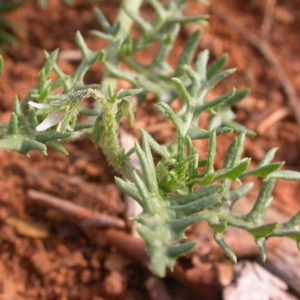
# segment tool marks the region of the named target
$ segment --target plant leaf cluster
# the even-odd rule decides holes
[[[110,24],[101,10],[96,10],[96,17],[103,31],[93,30],[92,35],[110,42],[106,48],[95,51],[89,49],[80,33],[76,33],[76,41],[82,57],[81,62],[72,74],[65,74],[56,63],[58,50],[50,54],[45,52],[46,62],[39,74],[39,82],[28,94],[21,105],[16,97],[9,124],[3,124],[0,145],[0,149],[16,151],[27,156],[30,150],[37,150],[45,154],[48,146],[66,154],[60,140],[90,136],[96,146],[101,147],[108,160],[125,179],[115,178],[120,189],[139,203],[144,211],[134,219],[141,224],[137,229],[145,242],[150,258],[150,267],[155,275],[164,276],[167,268],[173,268],[177,258],[189,252],[196,246],[195,242],[186,240],[185,232],[190,225],[203,221],[207,222],[213,231],[215,240],[227,255],[235,262],[236,257],[223,240],[223,233],[231,226],[244,229],[252,235],[259,248],[262,258],[266,258],[265,241],[272,236],[286,236],[295,240],[300,248],[299,213],[285,223],[264,224],[265,215],[272,202],[272,191],[277,179],[300,180],[299,172],[279,170],[284,162],[272,162],[277,149],[271,149],[255,169],[249,169],[250,158],[243,158],[245,137],[255,134],[234,121],[231,107],[247,96],[249,90],[238,91],[234,89],[208,102],[207,93],[224,78],[233,73],[234,69],[223,70],[227,60],[227,54],[210,63],[207,49],[196,56],[201,31],[195,31],[187,40],[177,64],[174,68],[167,62],[182,24],[191,23],[206,23],[207,16],[188,17],[183,14],[185,0],[170,0],[166,5],[156,0],[150,0],[146,3],[152,8],[156,16],[153,21],[146,21],[139,9],[142,1],[125,0],[115,24]],[[141,104],[149,92],[157,97],[156,107],[161,114],[172,122],[176,135],[172,144],[167,146],[159,144],[145,131],[141,129],[141,144],[137,143],[127,153],[119,144],[118,127],[125,116],[133,123],[134,106],[132,100],[135,95]],[[248,193],[253,185],[244,179],[252,176],[261,177],[263,184],[252,209],[246,216],[232,213],[232,206]],[[218,134],[239,133],[229,146],[221,169],[215,169],[215,158],[217,154]],[[101,62],[106,69],[100,84],[85,85],[84,78],[92,65]],[[157,52],[149,64],[144,65],[135,58],[135,53],[150,48],[155,44],[159,45]],[[208,140],[208,150],[206,157],[200,157],[192,141],[200,139]],[[119,78],[131,83],[134,89],[115,92],[116,82]],[[212,118],[208,128],[199,127],[199,119],[208,112]],[[140,160],[141,170],[137,170],[130,164],[130,156],[135,152]],[[129,33],[133,23],[141,29],[141,37],[135,38]],[[179,112],[172,111],[170,103],[177,98],[182,100]],[[88,109],[83,107],[82,102],[89,98],[94,99],[94,108]],[[78,122],[80,115],[90,116],[87,122]],[[119,66],[122,61],[132,71],[126,71]],[[57,79],[50,79],[53,71]],[[155,164],[154,156],[160,158]]]
[[[173,268],[177,258],[192,250],[195,246],[195,242],[185,241],[185,231],[191,225],[205,220],[214,232],[214,239],[229,257],[236,263],[236,256],[227,245],[222,236],[229,226],[240,228],[249,232],[253,237],[259,248],[262,259],[266,259],[265,240],[271,237],[284,235],[293,238],[299,246],[300,233],[296,225],[299,220],[299,213],[287,223],[281,224],[274,223],[264,224],[264,218],[267,211],[272,202],[272,192],[276,179],[300,180],[300,173],[288,171],[279,171],[284,162],[272,163],[276,149],[271,149],[256,168],[249,170],[250,158],[242,158],[246,134],[246,130],[231,142],[227,150],[222,169],[216,170],[214,166],[218,134],[226,134],[233,130],[229,127],[219,127],[208,131],[198,127],[200,116],[207,111],[219,107],[226,106],[234,101],[236,96],[234,90],[210,102],[204,102],[205,95],[219,81],[234,71],[228,70],[218,72],[209,78],[207,72],[208,51],[203,51],[198,57],[194,69],[186,65],[182,74],[182,79],[172,78],[183,100],[182,110],[176,114],[167,103],[160,102],[156,105],[159,111],[174,124],[176,132],[176,137],[173,143],[167,147],[158,145],[148,133],[142,131],[142,148],[137,143],[135,150],[141,163],[142,169],[141,174],[135,173],[130,183],[120,179],[116,180],[119,188],[136,200],[143,208],[143,213],[134,219],[142,224],[137,230],[145,241],[151,258],[152,271],[159,276],[164,276],[166,267]],[[252,176],[261,177],[263,184],[252,209],[247,215],[239,215],[231,212],[233,205],[250,191],[254,184],[248,183],[243,183],[243,179]],[[192,140],[209,139],[207,157],[199,157],[197,150],[193,146]],[[154,164],[153,152],[160,155],[161,159],[158,164]],[[187,76],[193,82],[192,86],[185,80]],[[237,184],[238,188],[234,188],[233,183]]]

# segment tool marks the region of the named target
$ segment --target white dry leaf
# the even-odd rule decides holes
[[[38,131],[44,131],[52,127],[53,126],[58,125],[57,130],[59,133],[61,130],[62,122],[65,115],[65,112],[61,111],[55,111],[47,116],[42,123],[41,123],[35,128],[37,132]],[[29,105],[38,109],[43,109],[47,107],[47,105],[38,103],[31,101],[28,102]],[[72,127],[69,124],[67,127],[68,132],[69,131],[74,131]]]
[[[223,300],[234,300],[238,299],[249,300],[298,300],[295,297],[287,292],[288,287],[286,283],[266,270],[255,262],[246,261],[242,261],[235,265],[234,268],[236,275],[235,282],[231,284],[224,289],[223,296]]]

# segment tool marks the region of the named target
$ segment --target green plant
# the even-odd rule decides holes
[[[66,138],[74,139],[84,136],[90,136],[97,147],[101,147],[111,165],[129,181],[116,177],[116,182],[119,188],[138,202],[143,208],[142,214],[134,218],[141,224],[137,229],[144,240],[151,260],[150,265],[154,274],[164,276],[166,268],[172,269],[177,258],[192,250],[196,242],[184,240],[187,227],[201,221],[206,221],[213,230],[215,240],[230,258],[235,262],[237,257],[228,247],[222,237],[228,226],[241,228],[252,234],[259,248],[263,260],[266,259],[265,240],[275,236],[286,236],[294,239],[300,249],[300,233],[297,227],[300,221],[300,212],[287,222],[282,224],[275,223],[264,224],[264,216],[272,201],[272,190],[277,179],[300,180],[300,174],[292,171],[279,171],[283,163],[272,163],[276,149],[271,149],[255,169],[248,170],[250,158],[242,158],[245,138],[254,134],[232,120],[231,107],[248,95],[248,90],[238,91],[234,89],[210,102],[206,101],[206,94],[221,80],[232,73],[234,69],[222,71],[228,56],[223,55],[208,66],[209,53],[205,50],[199,54],[194,65],[193,60],[200,37],[200,31],[195,31],[187,41],[177,65],[174,69],[168,64],[167,59],[182,23],[206,23],[207,16],[188,17],[183,14],[185,0],[170,0],[165,6],[157,0],[149,0],[148,4],[156,12],[156,19],[151,22],[145,21],[139,12],[142,1],[125,0],[115,23],[111,25],[100,11],[96,9],[96,16],[103,31],[91,31],[97,37],[111,42],[107,48],[97,51],[90,51],[79,32],[75,38],[82,55],[82,61],[73,74],[65,75],[56,63],[58,51],[49,54],[45,52],[46,62],[39,74],[39,84],[27,94],[21,105],[16,97],[9,124],[2,125],[3,133],[0,143],[0,149],[15,151],[25,155],[31,150],[38,150],[46,155],[48,146],[67,154],[60,141]],[[177,135],[170,146],[160,145],[145,131],[141,129],[141,146],[138,142],[127,154],[120,145],[117,130],[124,116],[134,123],[134,107],[132,99],[136,94],[140,104],[148,93],[154,94],[158,101],[156,105],[159,112],[173,123]],[[252,183],[243,183],[244,177],[260,176],[263,182],[260,192],[251,211],[245,215],[238,215],[231,212],[233,204],[250,191]],[[215,170],[214,163],[216,153],[217,135],[236,131],[239,136],[233,140],[229,147],[221,169]],[[85,85],[84,76],[93,63],[104,63],[105,71],[101,84]],[[155,42],[159,44],[158,52],[149,65],[142,65],[133,57],[136,52],[152,47]],[[200,157],[192,142],[198,139],[209,139],[207,157]],[[134,89],[116,92],[118,79],[124,79],[131,83]],[[198,120],[206,112],[211,114],[210,128],[200,128]],[[130,161],[130,155],[135,152],[140,160],[142,170],[135,170]],[[141,37],[135,40],[129,35],[133,22],[141,29]],[[181,110],[175,114],[169,104],[176,98],[182,99]],[[95,99],[94,109],[85,109],[81,103],[87,98]],[[76,119],[80,114],[90,116],[89,122],[81,123]],[[54,71],[59,79],[51,81],[48,76]],[[120,61],[133,71],[124,71],[120,66]],[[153,153],[160,157],[158,163],[154,164]],[[59,87],[64,89],[60,95],[54,91]]]

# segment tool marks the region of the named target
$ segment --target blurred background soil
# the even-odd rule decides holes
[[[218,286],[212,298],[201,298],[188,286],[169,277],[164,280],[155,279],[151,273],[111,244],[98,232],[84,230],[61,212],[38,204],[30,192],[35,191],[58,197],[94,211],[125,220],[126,208],[123,196],[114,184],[114,171],[108,166],[100,149],[96,149],[88,140],[65,145],[70,155],[64,156],[50,149],[47,158],[36,152],[30,153],[30,157],[24,157],[16,153],[0,152],[0,300],[87,299],[97,300],[110,299],[142,300],[187,299],[222,299],[222,288],[233,280],[232,264],[212,246],[209,233],[198,255],[191,255],[184,259],[185,263],[196,268],[190,268],[189,278],[200,281],[207,289]],[[209,49],[211,60],[226,52],[230,55],[227,67],[237,67],[237,72],[219,84],[209,96],[213,98],[235,87],[239,89],[249,87],[253,91],[246,99],[234,108],[238,121],[248,128],[257,132],[257,137],[247,140],[244,156],[252,157],[251,166],[255,166],[270,148],[279,147],[275,160],[286,162],[284,168],[300,172],[300,138],[299,123],[300,107],[295,96],[300,95],[300,2],[296,0],[286,1],[269,1],[211,0],[211,7],[189,2],[186,9],[187,14],[209,13],[211,26],[201,27],[204,35],[197,50]],[[75,33],[79,30],[92,50],[105,47],[105,42],[92,37],[87,31],[100,28],[95,20],[92,5],[89,1],[75,1],[74,7],[67,7],[58,0],[48,1],[48,8],[40,8],[34,0],[26,2],[18,9],[6,15],[15,26],[19,44],[3,54],[5,66],[0,85],[0,123],[9,121],[14,95],[23,100],[29,89],[35,86],[38,80],[37,75],[44,63],[43,48],[49,52],[59,48],[64,54],[76,50]],[[169,142],[173,135],[173,128],[157,114],[153,106],[154,101],[147,101],[137,110],[136,123],[131,131],[138,139],[138,129],[141,127],[148,131],[160,142]],[[278,181],[274,195],[274,208],[289,217],[300,209],[300,184],[293,182]],[[103,1],[96,4],[112,22],[115,18],[120,1]],[[187,38],[197,26],[184,26],[171,59],[176,61]],[[103,69],[100,64],[93,67],[86,77],[86,82],[100,82]],[[220,166],[222,155],[233,136],[227,135],[221,138],[216,165]],[[79,60],[66,60],[61,56],[59,64],[65,72],[71,73]],[[200,225],[190,230],[190,236],[200,239],[201,230],[207,230]],[[199,153],[205,154],[206,145],[198,142]],[[250,194],[249,201],[256,196],[260,182]],[[141,56],[146,64],[148,56]],[[161,294],[157,295],[152,290],[159,290]],[[145,6],[143,10],[146,14],[149,8]],[[251,39],[253,34],[259,41]]]

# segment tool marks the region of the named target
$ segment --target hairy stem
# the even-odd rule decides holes
[[[134,171],[134,167],[130,164],[130,160],[125,155],[123,150],[120,145],[118,133],[118,124],[116,120],[117,106],[117,102],[111,102],[106,99],[100,91],[93,89],[88,89],[87,92],[88,97],[93,97],[101,108],[101,119],[95,122],[93,131],[97,134],[101,136],[97,141],[97,146],[100,146],[109,163],[115,168],[115,170],[128,179],[132,181],[132,172]]]

